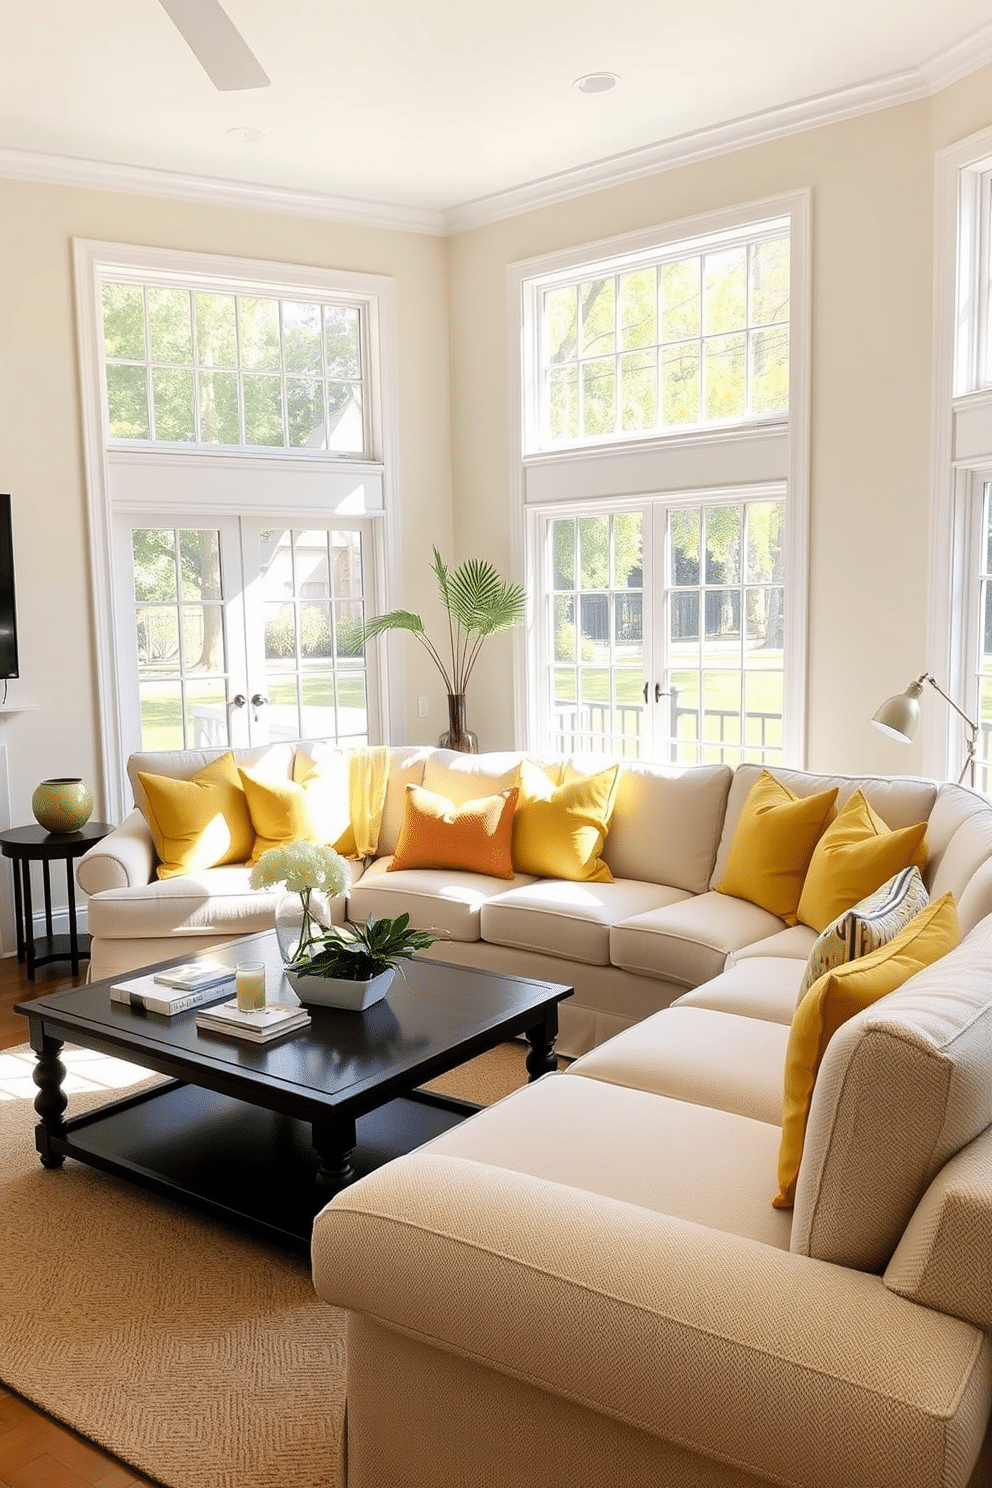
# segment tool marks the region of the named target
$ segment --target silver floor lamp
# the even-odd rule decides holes
[[[964,782],[965,774],[969,775],[969,784],[974,786],[979,725],[965,713],[939,685],[931,674],[923,673],[902,693],[892,696],[881,705],[871,721],[882,732],[902,742],[910,742],[915,735],[921,718],[920,698],[925,684],[929,684],[963,720],[968,730],[966,758],[958,778],[958,783]]]

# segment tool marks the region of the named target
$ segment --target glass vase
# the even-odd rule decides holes
[[[475,733],[468,729],[466,722],[465,694],[449,694],[447,696],[449,723],[449,729],[438,739],[439,747],[465,753],[478,753],[478,739]]]
[[[294,961],[307,942],[317,936],[332,924],[329,900],[325,892],[314,889],[302,893],[286,891],[282,894],[277,902],[275,913],[275,931],[280,954],[285,965]]]

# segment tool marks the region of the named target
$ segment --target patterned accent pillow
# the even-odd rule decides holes
[[[904,868],[874,892],[833,920],[819,936],[811,952],[798,996],[799,1002],[817,979],[841,964],[858,959],[886,944],[914,918],[930,902],[918,867]]]

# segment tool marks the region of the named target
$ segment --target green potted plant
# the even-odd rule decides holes
[[[320,932],[302,946],[297,957],[286,966],[286,976],[303,1003],[361,1010],[386,997],[401,962],[433,944],[438,937],[430,932],[411,929],[409,913],[394,918],[369,916],[364,925],[333,926]]]
[[[449,730],[439,741],[440,746],[466,752],[477,752],[477,738],[465,725],[465,694],[468,682],[486,638],[524,623],[526,592],[521,586],[507,583],[491,563],[483,560],[467,560],[450,572],[435,546],[433,566],[440,596],[448,617],[450,666],[428,637],[421,616],[407,610],[393,610],[367,620],[363,631],[366,641],[392,630],[409,630],[426,650],[445,681],[448,696]]]

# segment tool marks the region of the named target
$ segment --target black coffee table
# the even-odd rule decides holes
[[[526,1068],[532,1080],[554,1069],[559,1002],[573,992],[566,986],[473,970],[422,957],[407,963],[385,999],[361,1014],[311,1007],[311,1026],[264,1046],[196,1029],[195,1009],[167,1018],[110,1001],[108,980],[16,1005],[30,1023],[30,1043],[36,1054],[36,1144],[44,1167],[55,1168],[68,1156],[191,1204],[287,1246],[308,1250],[314,1215],[332,1195],[357,1177],[454,1126],[478,1109],[469,1103],[420,1090],[420,1086],[509,1038],[527,1036]],[[171,1078],[167,1081],[68,1120],[61,1050],[66,1041],[127,1060]],[[264,932],[208,953],[231,966],[246,958],[266,962],[269,1000],[296,1001],[285,980],[273,932]]]

